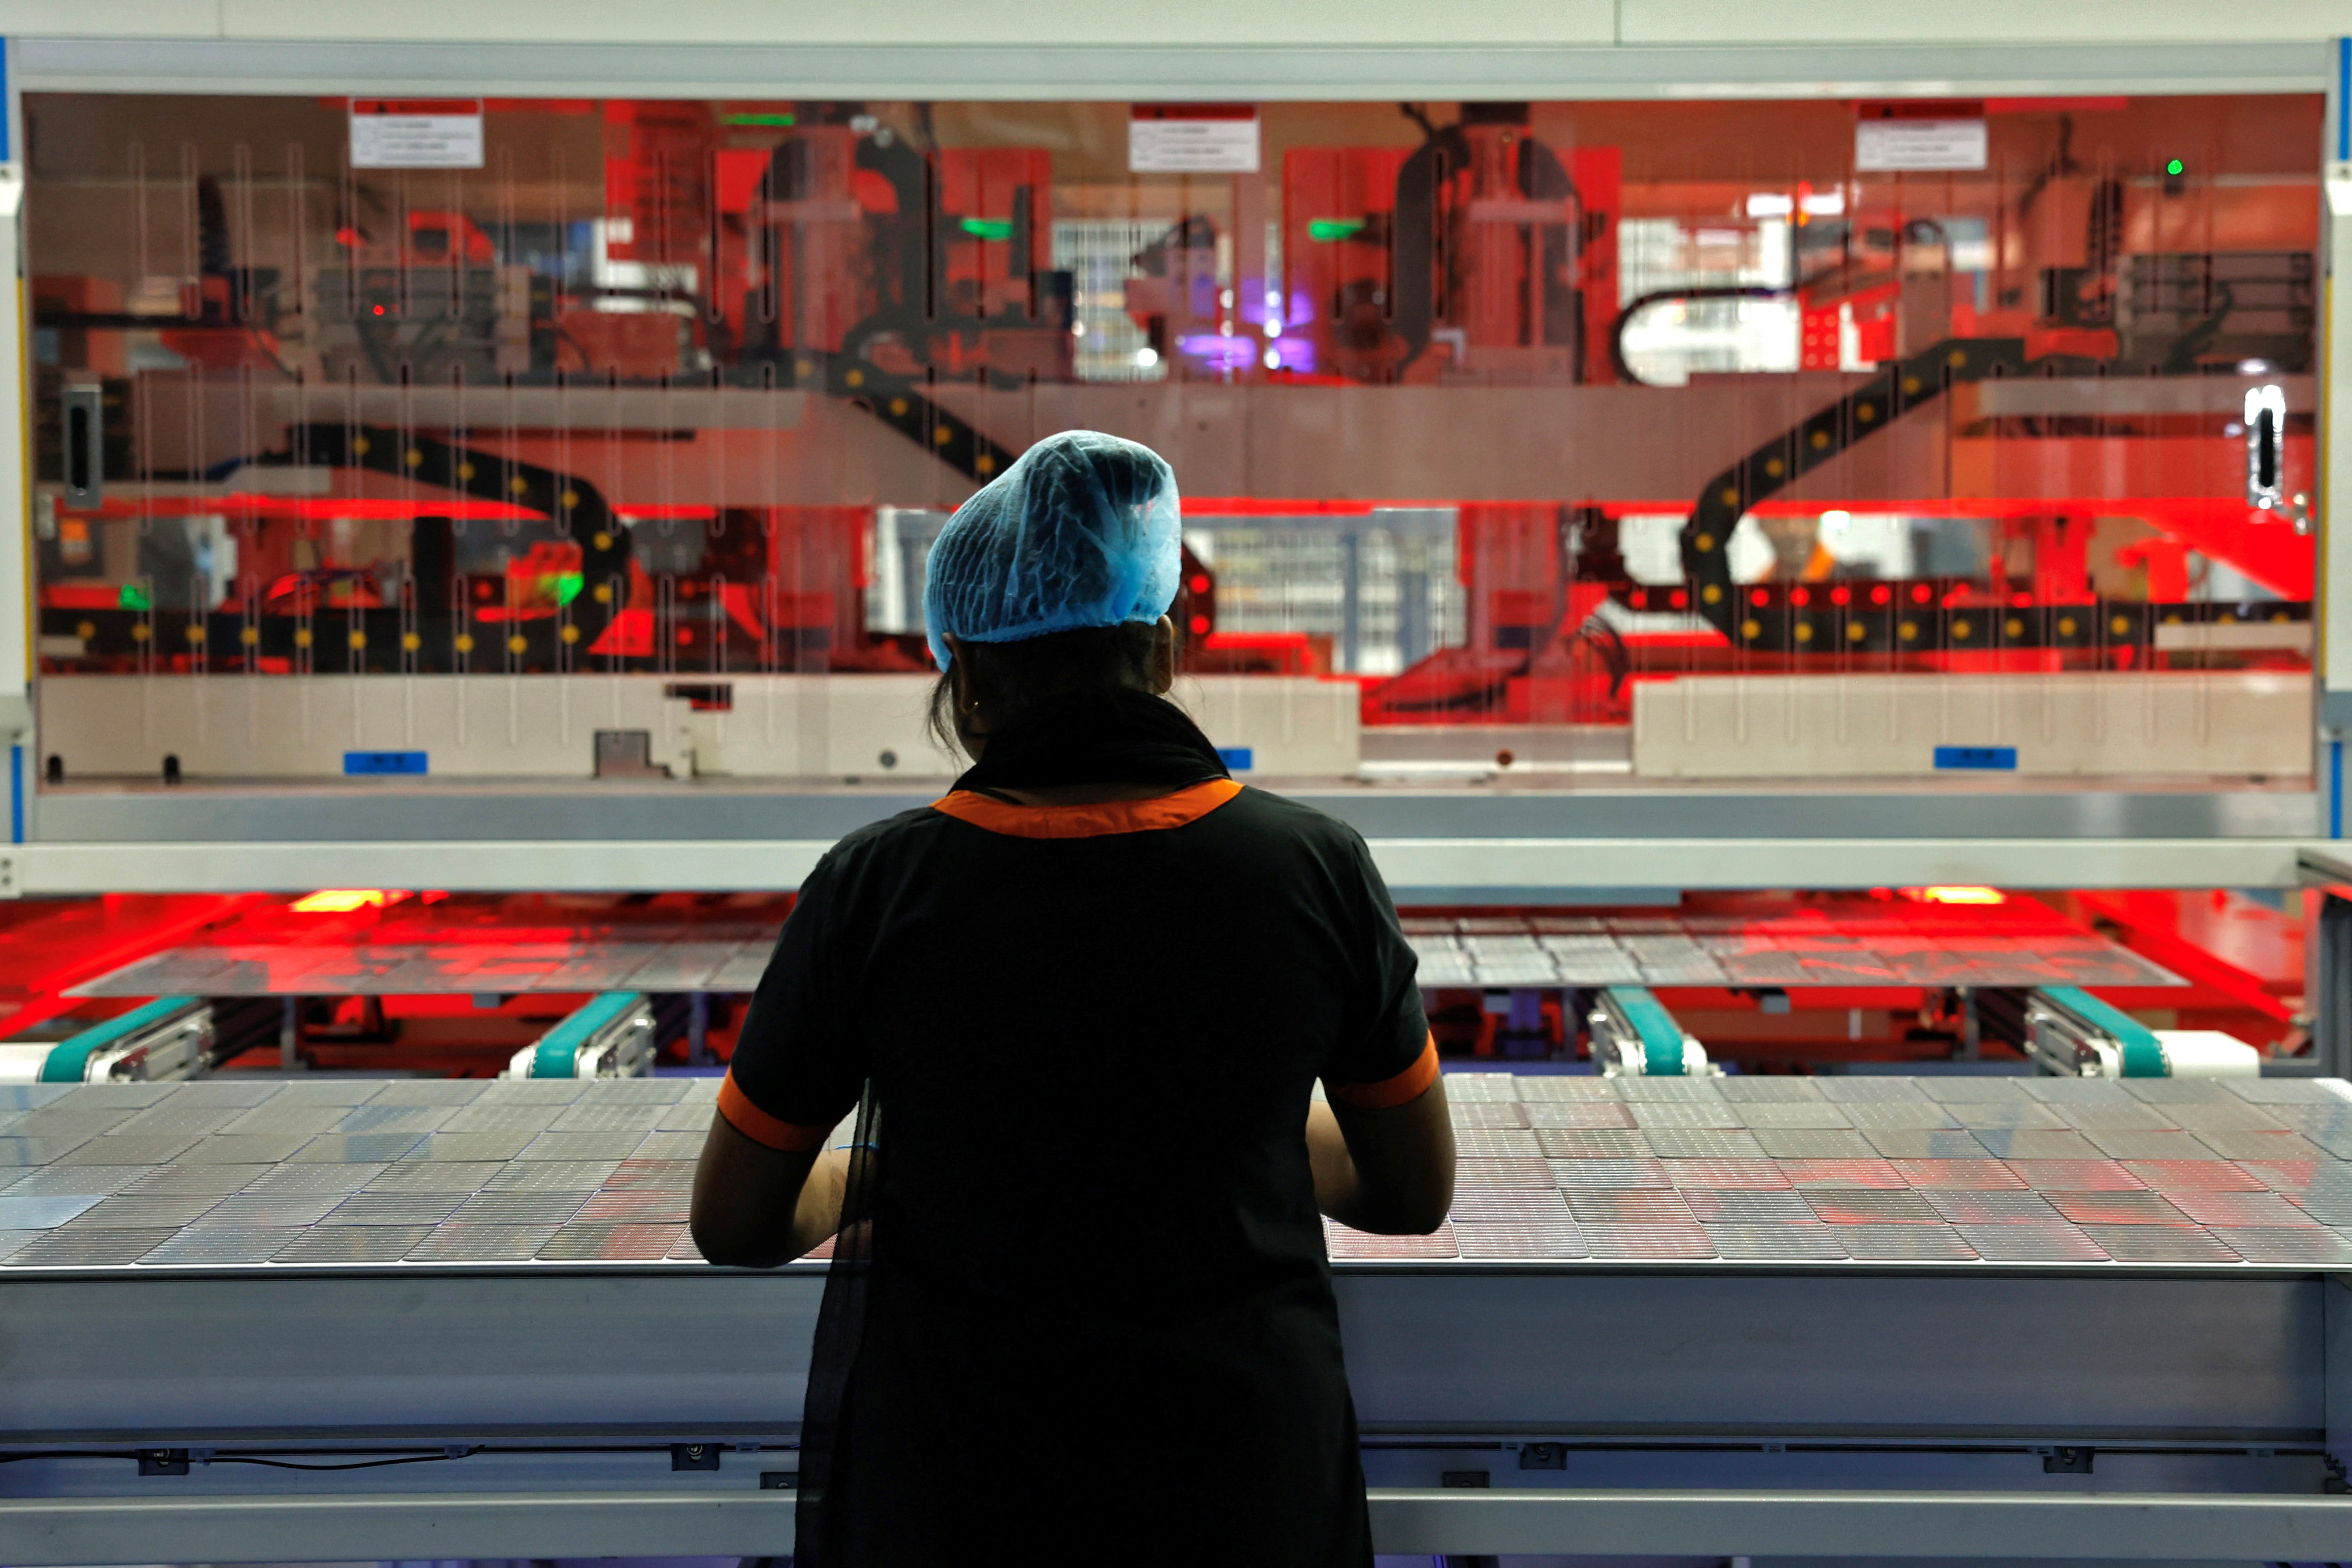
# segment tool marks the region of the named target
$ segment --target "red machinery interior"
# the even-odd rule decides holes
[[[1582,496],[1496,500],[1409,489],[1394,495],[1187,497],[1196,516],[1293,515],[1318,505],[1457,504],[1458,644],[1395,676],[1361,677],[1367,722],[1623,721],[1633,681],[1717,669],[2046,669],[2296,664],[2292,648],[2183,655],[2154,646],[2164,620],[2307,617],[2312,548],[2300,500],[2257,507],[2247,496],[2244,432],[2212,412],[2168,413],[2131,389],[2258,368],[2299,376],[2310,369],[2317,209],[2308,182],[2316,101],[2228,100],[1996,100],[1935,107],[1984,117],[1992,161],[1979,175],[1910,177],[1855,173],[1852,126],[1885,106],[1739,104],[1268,105],[1262,176],[1186,177],[1172,219],[1123,265],[1123,313],[1180,384],[1259,389],[1432,388],[1460,398],[1549,395],[1563,388],[1649,399],[1666,420],[1710,384],[1786,378],[1786,420],[1843,406],[1833,430],[1808,429],[1827,456],[1869,455],[1906,423],[1941,422],[1944,468],[1923,493],[1899,479],[1906,452],[1790,494],[1794,475],[1740,457],[1771,428],[1689,429],[1671,438],[1730,466],[1693,493],[1598,487]],[[268,384],[810,388],[914,444],[967,485],[1010,460],[954,389],[996,392],[1082,382],[1074,353],[1079,294],[1055,225],[1169,209],[1168,188],[1108,165],[1097,146],[1116,132],[1117,106],[1047,105],[982,113],[974,105],[504,100],[488,106],[507,173],[445,187],[373,186],[346,170],[331,211],[259,216],[234,172],[195,148],[184,166],[193,276],[161,304],[79,251],[80,268],[34,259],[37,318],[62,374],[96,375],[116,396],[137,498],[59,509],[54,558],[44,557],[43,630],[79,637],[79,656],[51,653],[52,668],[306,670],[327,627],[337,668],[912,669],[926,666],[918,639],[871,634],[864,624],[870,515],[853,482],[837,500],[683,501],[640,437],[594,429],[439,430],[436,447],[373,426],[250,456],[333,468],[342,494],[302,500],[189,490],[184,500],[152,429],[132,349],[152,340],[184,360],[197,390]],[[1734,584],[1708,555],[1717,487],[1768,533],[1836,508],[1963,522],[1988,531],[1986,564],[1969,573],[1885,582],[1801,547],[1760,582]],[[1785,370],[1698,374],[1682,390],[1633,387],[1627,332],[1661,315],[1748,305],[1794,308],[1800,362]],[[239,564],[220,603],[168,626],[170,586],[118,581],[92,531],[201,505],[228,520]],[[1686,279],[1630,298],[1629,226],[1665,220],[1771,250],[1780,281],[1722,286]],[[1221,632],[1213,567],[1190,562],[1182,612],[1196,669],[1331,673],[1328,647],[1302,633]],[[1908,386],[1924,354],[1974,353],[1994,379],[2053,376],[2115,390],[2079,416],[1988,413],[1978,372],[1891,395],[1902,420],[1884,418],[1867,376]],[[1628,516],[1685,516],[1682,583],[1634,582],[1617,545]],[[2282,498],[2305,498],[2314,463],[2308,407],[2289,407],[2268,460]],[[406,567],[387,574],[331,539],[334,521],[377,508]],[[647,565],[641,523],[698,530],[709,546],[688,571]],[[326,255],[257,265],[273,226],[332,219]],[[515,533],[499,571],[458,568],[451,530]],[[2220,603],[2192,579],[2219,562],[2255,587],[2257,602]],[[1677,626],[1606,625],[1601,606],[1683,616]],[[145,146],[110,131],[92,171]]]

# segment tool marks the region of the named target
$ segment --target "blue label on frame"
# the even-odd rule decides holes
[[[2018,765],[2018,754],[2015,747],[1938,746],[1934,751],[1934,765],[1938,770],[1956,770],[2015,771]]]
[[[1250,771],[1254,765],[1254,748],[1244,747],[1218,748],[1218,755],[1228,770],[1232,772]]]
[[[343,773],[347,775],[377,774],[425,774],[428,771],[426,752],[346,752],[343,757]]]

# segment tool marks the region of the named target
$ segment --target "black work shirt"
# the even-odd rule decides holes
[[[1303,1131],[1313,1082],[1360,1105],[1402,1104],[1437,1076],[1408,945],[1360,837],[1314,809],[1219,778],[1150,801],[1028,807],[963,791],[844,838],[808,878],[747,1018],[719,1107],[738,1131],[776,1148],[815,1148],[872,1079],[882,1115],[873,1275],[864,1336],[846,1394],[834,1497],[834,1563],[930,1565],[999,1548],[1114,1561],[1361,1566],[1370,1556],[1355,1426]]]

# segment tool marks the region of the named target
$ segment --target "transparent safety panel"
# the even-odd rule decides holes
[[[1184,498],[1183,696],[1238,771],[1255,777],[1667,785],[1707,779],[2268,783],[2309,775],[2320,100],[2295,96],[1870,102],[1135,104],[332,99],[31,94],[26,103],[43,764],[52,787],[92,778],[942,778],[956,767],[926,736],[925,556],[952,510],[1043,435],[1087,426],[1149,442],[1172,463]]]

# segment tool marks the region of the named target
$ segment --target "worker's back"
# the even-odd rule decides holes
[[[860,1500],[838,1526],[850,1562],[920,1562],[984,1519],[1031,1552],[1083,1516],[1082,1544],[1118,1561],[1360,1562],[1361,1483],[1303,1126],[1315,1079],[1360,1085],[1406,1071],[1425,1047],[1412,960],[1360,838],[1312,809],[1216,780],[1159,800],[1085,807],[1023,806],[968,794],[853,835],[805,891],[804,956],[790,933],[746,1029],[757,1045],[736,1070],[751,1099],[812,1091],[823,1077],[836,1101],[869,1075],[880,1112],[874,1264],[843,1431],[843,1482]],[[802,997],[781,989],[796,973],[814,978]]]

